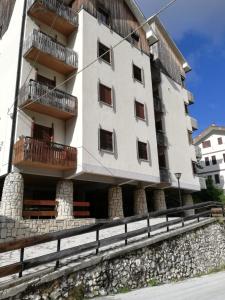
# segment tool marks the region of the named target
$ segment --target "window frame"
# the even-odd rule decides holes
[[[98,59],[106,63],[111,66],[112,66],[112,49],[104,44],[99,40],[97,42],[98,53],[97,51],[98,55]],[[109,54],[109,60],[111,61],[109,61],[105,59],[104,58],[103,52],[101,55],[100,52],[100,46],[102,46],[108,49],[105,51],[104,52],[104,53],[108,51],[109,51],[108,54],[104,54],[107,55]]]
[[[202,142],[202,148],[204,149],[212,147],[211,146],[211,140],[207,140]]]
[[[115,152],[115,134],[114,130],[112,131],[106,130],[100,127],[99,130],[99,149],[102,153],[103,152],[111,154],[114,154]],[[101,139],[101,132],[111,133],[112,137],[112,150],[102,148]]]
[[[106,85],[99,81],[98,84],[98,98],[99,102],[107,106],[112,107],[113,107],[113,88]],[[111,94],[111,102],[109,105],[109,103],[102,100],[101,97],[101,86],[105,88],[110,90]]]
[[[150,154],[149,156],[148,146],[148,142],[143,142],[139,140],[137,140],[137,148],[138,160],[140,161],[149,162]],[[142,144],[146,146],[146,152],[147,158],[141,158],[140,155],[139,148],[139,144]]]
[[[223,145],[223,139],[224,138],[221,137],[217,138],[218,145]]]
[[[144,84],[144,78],[143,69],[137,66],[136,64],[132,63],[132,69],[133,79],[138,82],[142,84]],[[135,76],[135,69],[134,71],[135,68],[139,69],[141,73],[141,81],[137,78]]]

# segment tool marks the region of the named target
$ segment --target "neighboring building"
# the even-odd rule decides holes
[[[3,36],[7,30],[10,22],[14,7],[15,3],[16,0],[0,0],[0,38],[1,40]]]
[[[194,139],[194,145],[200,148],[202,154],[201,163],[202,169],[198,169],[198,174],[204,177],[212,179],[215,185],[225,191],[225,126],[217,126],[213,124],[207,128],[200,134]]]
[[[24,7],[24,0],[17,1],[7,37],[3,42],[1,49],[0,63],[4,72],[0,83],[1,103],[0,101],[1,127],[0,140],[3,144],[0,154],[1,161],[0,172],[3,177],[9,172],[20,172],[24,179],[24,200],[56,199],[59,203],[58,210],[58,218],[71,217],[74,204],[85,208],[75,208],[74,216],[102,218],[124,216],[147,212],[147,202],[156,209],[166,208],[165,191],[177,188],[176,172],[182,173],[180,181],[184,196],[184,203],[191,202],[191,193],[200,190],[199,178],[195,174],[196,155],[192,140],[192,132],[197,129],[197,121],[188,115],[188,106],[194,102],[193,96],[185,87],[186,72],[190,71],[188,64],[159,20],[155,18],[154,23],[139,29],[116,48],[111,48],[134,30],[145,20],[135,1],[130,0],[98,1],[94,0],[64,1],[65,6],[56,1],[46,0],[42,1],[28,0],[25,9],[25,19],[21,19]],[[8,111],[15,99],[19,109],[17,113],[11,114],[13,110]],[[14,145],[12,169],[10,162],[10,143]],[[10,141],[12,124],[16,124],[14,139]],[[82,69],[107,51],[109,51],[88,68]],[[33,209],[24,215],[32,217]],[[18,53],[21,60],[21,65],[17,63]],[[70,78],[71,74],[75,74],[80,71],[78,75]]]

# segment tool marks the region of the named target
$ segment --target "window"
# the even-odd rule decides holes
[[[53,126],[52,128],[44,126],[34,123],[33,124],[33,138],[39,140],[45,141],[48,142],[52,142],[54,138],[54,130]]]
[[[219,139],[218,137],[218,145],[224,144],[223,143],[222,137],[221,136]]]
[[[98,5],[97,10],[97,15],[99,20],[103,23],[108,26],[110,25],[110,13],[100,5]]]
[[[131,38],[134,45],[137,45],[140,39],[139,34],[137,32],[133,32],[131,35]]]
[[[54,80],[45,77],[39,74],[37,74],[37,82],[41,84],[45,85],[51,88],[57,87],[56,86],[56,78],[52,79]]]
[[[100,101],[110,105],[112,105],[112,89],[100,83],[99,84],[99,99]]]
[[[113,132],[108,131],[101,129],[100,130],[100,148],[101,150],[105,150],[108,151],[113,152],[114,149],[113,144]]]
[[[138,158],[142,160],[148,160],[148,154],[147,147],[147,143],[145,143],[138,141]]]
[[[98,42],[98,55],[101,59],[110,64],[111,64],[111,52],[110,48],[109,48],[100,42]]]
[[[134,79],[142,83],[143,82],[142,75],[142,69],[133,64],[133,75]]]
[[[220,178],[219,174],[215,174],[214,176],[215,178],[215,182],[216,184],[220,184]]]
[[[225,163],[225,154],[223,154],[223,159]]]
[[[144,104],[143,104],[139,102],[135,101],[135,105],[136,117],[140,118],[141,119],[145,120],[145,109]]]
[[[202,146],[203,148],[207,148],[211,147],[211,141],[209,140],[202,142]]]
[[[212,164],[215,165],[217,164],[216,156],[212,156]]]
[[[210,164],[209,157],[205,157],[205,166],[209,166]]]

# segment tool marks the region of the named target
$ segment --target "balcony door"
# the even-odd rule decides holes
[[[56,81],[55,77],[54,80],[50,79],[39,74],[37,74],[37,82],[44,85],[49,87],[50,88],[54,88],[56,85]]]
[[[54,133],[54,129],[55,128],[51,127],[52,128],[44,126],[34,123],[33,126],[33,138],[40,141],[51,142],[53,141]]]

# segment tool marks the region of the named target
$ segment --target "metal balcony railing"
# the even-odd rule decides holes
[[[70,49],[65,47],[57,42],[49,36],[35,29],[34,29],[27,39],[24,44],[24,56],[30,49],[35,48],[39,50],[44,53],[48,54],[60,61],[75,68],[79,67],[78,66],[78,57],[77,53]]]
[[[164,112],[164,110],[162,102],[160,98],[155,96],[154,97],[154,108],[155,112],[162,113]]]
[[[160,146],[167,147],[168,145],[168,143],[166,135],[162,132],[157,131],[159,132],[156,133],[157,139],[157,144]]]
[[[40,104],[47,106],[53,107],[61,111],[66,112],[70,114],[75,115],[77,111],[77,98],[58,89],[54,89],[52,92],[52,88],[33,80],[30,80],[30,82],[22,87],[19,94],[19,106],[21,107],[26,104],[29,100],[32,102]],[[26,107],[29,109],[29,106]]]
[[[170,183],[171,183],[171,179],[169,170],[166,168],[160,168],[160,178],[161,182]]]
[[[34,164],[40,167],[45,166],[50,168],[61,169],[75,169],[76,167],[77,153],[77,149],[72,147],[56,143],[39,140],[29,137],[24,137],[19,140],[14,146],[14,157],[13,164],[17,165],[25,163],[30,165]]]
[[[27,8],[28,12],[30,8],[35,4],[39,4],[54,12],[59,16],[65,19],[69,22],[76,26],[78,25],[78,14],[73,11],[70,7],[63,5],[63,2],[56,0],[28,0]]]

